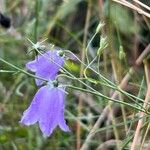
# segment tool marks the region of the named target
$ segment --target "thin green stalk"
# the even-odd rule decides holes
[[[99,96],[103,98],[114,102],[128,106],[132,108],[134,108],[141,111],[146,113],[149,114],[150,114],[150,112],[148,112],[144,109],[140,109],[140,108],[135,106],[132,104],[127,103],[116,99],[111,98],[102,94],[98,92],[93,91],[85,89],[84,89],[70,85],[67,86],[70,88],[75,89],[80,91],[87,92],[93,94],[97,96]]]
[[[0,73],[16,73],[16,71],[10,70],[0,70]]]
[[[107,87],[109,87],[115,90],[119,90],[118,89],[112,86],[99,81],[95,81],[98,83]],[[76,80],[76,79],[65,74],[61,74],[57,76],[57,78],[61,77],[65,77],[71,79],[72,80]],[[130,98],[133,98],[131,97],[129,98],[134,102],[140,107],[142,106],[140,105],[139,101],[143,102],[143,100],[139,100],[138,103],[136,100]],[[88,77],[86,78],[77,78],[81,80],[85,80],[89,79],[89,81],[92,79],[90,79]],[[124,91],[120,90],[119,92],[121,92],[121,93],[126,95],[127,96],[129,96],[124,93]],[[149,102],[146,104],[150,105],[150,102]],[[93,80],[92,84],[94,82]],[[129,92],[128,94],[130,95]],[[66,86],[67,86],[67,85],[66,84]],[[136,97],[135,96],[135,98],[136,98]]]
[[[91,66],[89,65],[93,65],[92,64],[97,58],[97,56],[89,63],[88,64],[84,70],[84,75],[86,79],[87,77],[86,73],[87,69]]]
[[[36,0],[35,3],[35,15],[36,19],[35,17],[36,21],[35,19],[34,33],[34,41],[37,42],[38,32],[39,16],[39,0]]]
[[[90,41],[89,41],[85,50],[86,60],[87,58],[87,64],[89,64],[90,60],[89,62],[88,53],[88,49],[91,43],[97,34],[97,32],[95,32],[95,33],[92,37]]]

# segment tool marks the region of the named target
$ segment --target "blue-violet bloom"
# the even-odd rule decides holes
[[[39,55],[34,59],[36,60],[31,61],[26,64],[26,68],[31,71],[36,73],[35,74],[36,76],[41,77],[48,80],[54,80],[58,73],[61,67],[63,67],[64,63],[64,57],[60,55],[62,51],[58,51],[52,50],[50,51],[48,51],[41,55]],[[44,80],[36,79],[36,83],[38,86],[42,84]]]
[[[57,127],[57,124],[64,132],[70,131],[69,128],[66,123],[64,116],[64,109],[65,105],[64,103],[65,93],[64,88],[60,87],[52,87],[49,85],[47,85],[40,88],[34,97],[32,102],[28,109],[24,112],[20,122],[21,123],[25,125],[30,125],[34,124],[38,122],[39,124],[39,126],[44,136],[50,136],[55,128]]]

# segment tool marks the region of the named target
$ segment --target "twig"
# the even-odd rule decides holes
[[[102,150],[114,148],[115,145],[116,147],[117,143],[119,143],[120,146],[122,143],[122,141],[118,140],[120,141],[117,141],[113,139],[108,141],[107,141],[100,145],[96,150]]]
[[[142,112],[140,114],[141,119],[138,121],[138,123],[135,133],[132,144],[131,145],[131,150],[135,150],[136,148],[137,143],[140,132],[141,126],[142,128],[143,121],[142,117],[143,118],[145,114],[146,113]],[[146,92],[146,97],[144,102],[143,107],[144,108],[146,109],[147,105],[146,103],[150,100],[150,83],[148,86],[147,94]]]
[[[143,63],[144,63],[144,67],[146,80],[147,86],[150,82],[150,78],[149,77],[150,73],[149,70],[150,66],[148,61],[146,60],[144,60]]]
[[[132,0],[137,3],[141,6],[150,11],[150,7],[146,5],[138,0]]]
[[[150,18],[150,14],[146,12],[134,5],[124,0],[112,0],[115,2],[119,3],[132,9],[135,10],[140,14],[142,14],[149,18]]]
[[[147,60],[145,60],[143,61],[144,65],[145,72],[146,80],[148,87],[147,94],[144,102],[143,107],[144,108],[146,109],[147,105],[148,100],[149,102],[150,94],[150,86],[149,82],[150,84],[149,79],[149,63],[148,65]],[[141,129],[143,123],[143,119],[140,119],[138,122],[138,123],[135,133],[132,145],[131,146],[131,150],[134,150],[136,147],[137,141],[140,133],[140,129]],[[141,112],[141,117],[144,117],[145,113]],[[144,143],[144,141],[142,141],[142,143],[141,148]]]
[[[145,141],[150,128],[150,123],[149,123],[144,135],[140,148],[140,150],[142,150],[142,149],[144,145],[144,143]]]
[[[136,65],[140,65],[144,59],[147,55],[148,54],[150,53],[150,43],[141,54],[138,58],[135,63]]]

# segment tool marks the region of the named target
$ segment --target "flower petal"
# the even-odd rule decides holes
[[[59,114],[59,126],[62,130],[66,132],[69,131],[70,131],[70,130],[66,123],[64,116],[65,103],[64,100],[65,96],[65,92],[63,88],[58,88],[57,93],[57,98],[59,101],[61,108]]]
[[[65,131],[69,131],[69,129],[65,123],[64,117],[62,112],[64,111],[64,96],[65,96],[63,91],[62,91],[58,88],[51,88],[51,89],[47,86],[45,87],[47,91],[45,94],[44,101],[46,102],[42,103],[41,108],[42,108],[40,114],[41,116],[39,122],[40,128],[44,135],[46,136],[50,136],[53,131],[59,123],[60,121],[61,123],[61,128]]]
[[[34,72],[36,72],[36,61],[31,61],[27,63],[26,64],[26,68],[31,71]]]
[[[34,97],[32,102],[31,103],[31,104],[27,110],[25,110],[21,119],[20,123],[27,125],[31,125],[37,122],[39,118],[39,110],[41,109],[40,107],[43,97],[45,94],[45,88],[43,87],[41,88],[40,88]]]
[[[55,94],[54,92],[54,88],[50,88],[49,86],[45,86],[45,94],[43,98],[43,104],[42,102],[41,107],[39,115],[40,115],[39,124],[41,130],[45,136],[49,136],[53,131],[54,129],[58,124],[58,115],[59,109],[58,102],[54,94]]]
[[[63,131],[68,132],[70,131],[69,127],[68,127],[64,118],[64,111],[61,111],[60,115],[59,118],[60,116],[59,121],[59,126]]]
[[[31,104],[27,110],[23,113],[23,116],[20,122],[23,124],[28,125],[30,125],[36,123],[37,121],[39,122],[39,126],[44,136],[50,136],[58,124],[62,130],[68,132],[66,131],[70,131],[69,128],[66,123],[64,117],[64,109],[65,105],[64,102],[65,92],[62,88],[54,87],[53,87],[48,84],[48,85],[41,87],[36,94]]]
[[[44,78],[48,80],[54,80],[61,67],[64,65],[64,58],[59,56],[58,53],[58,51],[49,51],[47,52],[42,55],[37,56],[37,58],[33,61],[27,63],[26,65],[27,69],[28,69],[36,73],[36,76]],[[38,79],[36,79],[36,83],[38,86],[42,84],[43,82],[42,80]]]

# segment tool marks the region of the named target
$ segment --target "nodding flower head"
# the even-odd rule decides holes
[[[64,88],[57,87],[53,86],[49,86],[49,83],[48,85],[41,87],[38,91],[34,97],[32,102],[28,109],[24,112],[22,118],[20,122],[23,124],[27,125],[31,125],[36,123],[37,121],[39,124],[39,126],[44,136],[50,136],[55,128],[57,127],[57,124],[64,132],[70,131],[68,127],[64,118],[64,110],[65,106],[64,102],[65,94]]]
[[[61,51],[47,51],[47,52],[41,55],[39,55],[34,59],[36,60],[31,61],[26,64],[26,68],[31,71],[36,73],[35,74],[36,76],[44,78],[48,80],[54,80],[56,77],[58,73],[62,66],[63,68],[64,64],[64,60],[65,61]],[[42,84],[43,82],[42,80],[38,79],[36,79],[36,83],[38,86]]]

